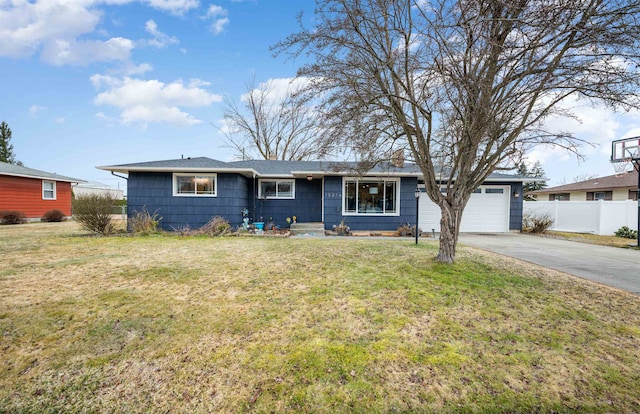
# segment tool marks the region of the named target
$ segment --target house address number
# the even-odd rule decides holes
[[[340,198],[342,197],[342,193],[340,192],[326,192],[325,195],[325,199],[332,198]]]

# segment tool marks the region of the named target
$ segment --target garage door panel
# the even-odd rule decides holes
[[[481,192],[476,192],[472,194],[463,213],[460,232],[508,232],[509,204],[509,186],[481,186]],[[440,219],[441,215],[439,207],[428,198],[425,193],[420,199],[419,226],[423,231],[429,231],[433,229],[440,232]]]

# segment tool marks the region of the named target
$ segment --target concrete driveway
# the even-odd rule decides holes
[[[640,250],[610,247],[513,233],[487,234],[475,234],[461,233],[459,237],[459,243],[482,249],[523,260],[549,268],[557,270],[600,283],[618,288],[640,295]]]

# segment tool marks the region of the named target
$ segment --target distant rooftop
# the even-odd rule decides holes
[[[86,181],[53,173],[51,173],[26,167],[2,162],[0,162],[0,175],[4,175],[51,180],[65,182],[83,183]]]
[[[594,178],[574,183],[547,188],[531,192],[531,194],[543,194],[564,192],[577,191],[585,191],[600,190],[622,188],[636,188],[638,183],[638,171],[631,171],[618,175],[613,175]]]

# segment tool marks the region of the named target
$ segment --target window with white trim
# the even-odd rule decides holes
[[[295,199],[295,179],[261,179],[259,182],[259,189],[258,196],[259,198],[274,199]]]
[[[54,181],[42,181],[42,199],[45,200],[56,200],[56,182]]]
[[[217,181],[217,174],[204,174],[182,173],[173,173],[173,196],[188,196],[211,197],[216,197]]]
[[[343,214],[348,215],[399,215],[399,204],[400,178],[389,179],[385,178],[344,178],[343,205]]]

